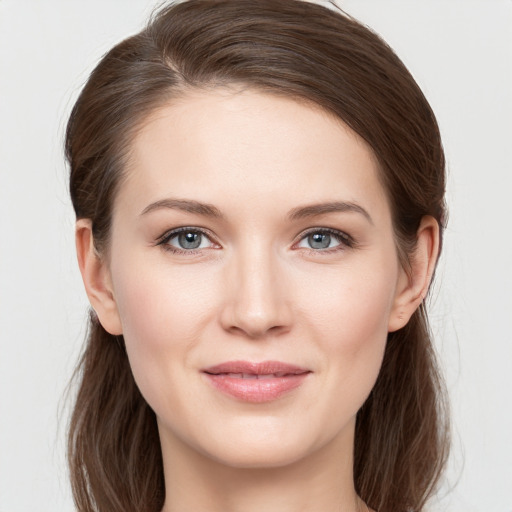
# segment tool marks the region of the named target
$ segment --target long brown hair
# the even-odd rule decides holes
[[[206,89],[236,83],[257,90],[316,104],[339,117],[371,146],[380,164],[380,176],[391,205],[398,251],[404,267],[413,249],[420,221],[425,214],[435,217],[442,229],[444,222],[445,161],[438,126],[427,100],[398,57],[377,35],[342,12],[299,0],[189,0],[170,4],[159,11],[142,32],[122,42],[105,55],[91,75],[73,109],[66,133],[66,155],[70,165],[70,191],[77,218],[91,218],[95,245],[100,254],[108,250],[112,206],[122,180],[132,138],[146,117],[155,109],[192,88]],[[357,415],[353,474],[357,493],[378,512],[420,512],[435,488],[448,454],[448,429],[445,394],[434,353],[424,303],[402,330],[389,334],[382,368],[373,391]],[[131,373],[122,337],[107,334],[92,312],[86,346],[76,373],[79,388],[69,430],[68,447],[72,486],[77,510],[111,512],[159,512],[165,497],[162,460],[155,415],[140,394]]]

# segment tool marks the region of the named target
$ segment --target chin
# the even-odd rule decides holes
[[[309,455],[309,451],[303,446],[292,444],[273,441],[262,443],[238,443],[229,447],[224,450],[215,450],[209,453],[209,457],[222,465],[239,469],[265,469],[285,467],[293,464],[305,458]]]
[[[347,428],[330,429],[326,424],[324,429],[310,428],[315,422],[306,423],[294,421],[291,425],[288,421],[281,423],[272,421],[258,422],[250,422],[233,425],[225,425],[218,431],[210,431],[207,438],[202,438],[199,445],[194,446],[198,451],[210,459],[227,467],[251,469],[278,468],[288,466],[322,453],[327,453],[340,448],[340,441],[343,446],[351,445],[352,439],[352,422],[347,423]]]

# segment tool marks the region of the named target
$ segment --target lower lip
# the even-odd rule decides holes
[[[277,399],[300,386],[309,374],[309,372],[293,375],[281,377],[277,377],[258,379],[252,379],[236,378],[225,375],[205,374],[211,384],[216,388],[222,392],[233,397],[246,402],[259,403],[272,401]]]

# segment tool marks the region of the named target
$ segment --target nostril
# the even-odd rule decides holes
[[[279,325],[274,325],[270,327],[263,327],[252,324],[243,326],[233,325],[225,329],[232,334],[238,336],[242,336],[247,338],[256,340],[257,339],[279,336],[289,331],[289,326]]]

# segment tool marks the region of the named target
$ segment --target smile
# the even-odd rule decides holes
[[[205,369],[203,373],[211,384],[218,390],[241,401],[256,403],[268,402],[277,399],[300,386],[311,371],[307,369],[277,361],[267,361],[260,363],[254,363],[243,361],[231,361]]]

